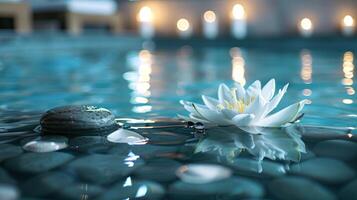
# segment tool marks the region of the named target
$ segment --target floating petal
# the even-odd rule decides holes
[[[137,133],[136,132],[125,129],[120,128],[107,136],[107,140],[114,143],[126,143],[130,145],[139,145],[146,144],[148,141],[148,139]]]

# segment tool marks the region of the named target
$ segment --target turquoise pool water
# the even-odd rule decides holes
[[[71,48],[45,48],[23,51],[2,52],[0,56],[0,143],[0,197],[12,196],[16,199],[201,199],[356,199],[357,144],[355,134],[357,114],[355,77],[356,49],[308,49],[286,48],[282,49],[225,47],[213,48],[197,48],[183,46],[177,49],[139,50],[127,51],[109,47]],[[180,99],[199,102],[202,94],[216,96],[217,88],[221,82],[232,85],[235,81],[247,85],[258,79],[264,83],[275,77],[278,89],[290,82],[288,90],[281,104],[281,108],[304,98],[308,101],[300,124],[286,129],[262,129],[258,135],[233,127],[208,127],[205,134],[183,126],[182,122],[170,119],[187,113],[179,103]],[[166,117],[149,125],[175,125],[179,126],[156,129],[134,129],[148,139],[149,143],[142,145],[113,144],[101,136],[64,137],[58,136],[46,140],[68,144],[66,148],[55,152],[31,153],[23,146],[32,140],[38,140],[38,133],[34,129],[38,124],[42,112],[53,107],[67,104],[83,104],[98,105],[109,109],[119,118],[151,119]],[[137,122],[122,120],[127,125],[138,126]],[[208,174],[213,174],[213,179],[203,183]],[[228,169],[228,175],[223,176]]]

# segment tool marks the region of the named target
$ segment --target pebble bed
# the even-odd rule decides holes
[[[2,110],[0,124],[0,199],[19,199],[23,200],[38,199],[62,199],[77,200],[84,199],[107,200],[130,199],[294,199],[298,200],[319,199],[339,199],[350,200],[357,199],[357,146],[356,137],[346,130],[299,126],[293,127],[296,134],[302,135],[301,143],[292,143],[286,128],[256,135],[236,128],[222,127],[208,127],[204,133],[199,132],[182,121],[174,119],[151,119],[147,122],[122,121],[118,123],[135,131],[148,139],[147,143],[136,145],[109,142],[103,134],[79,134],[57,135],[53,133],[45,135],[37,130],[42,113]],[[276,152],[269,152],[269,147],[261,159],[262,151],[257,153],[253,150],[267,144],[275,145]],[[284,159],[274,158],[275,155],[285,155]],[[303,146],[306,153],[298,149]]]

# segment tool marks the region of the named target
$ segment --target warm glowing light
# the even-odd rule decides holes
[[[352,16],[348,15],[346,15],[343,19],[343,25],[346,26],[354,26],[354,20]]]
[[[347,94],[350,95],[354,95],[355,93],[355,91],[353,87],[352,86],[354,82],[353,80],[354,74],[354,66],[353,62],[354,60],[354,56],[352,52],[348,51],[344,53],[343,60],[342,69],[344,76],[344,77],[341,82],[345,86]]]
[[[300,27],[304,30],[311,30],[313,26],[311,20],[308,18],[303,18],[300,23]]]
[[[244,19],[245,17],[245,11],[244,7],[240,4],[235,4],[233,7],[232,11],[232,15],[234,19]]]
[[[153,13],[150,7],[145,6],[141,8],[138,15],[138,21],[143,22],[151,22],[153,19]]]
[[[312,81],[312,57],[309,51],[302,51],[301,56],[301,64],[302,62],[301,70],[301,74],[300,72],[301,78],[306,84],[310,84]]]
[[[353,100],[351,99],[344,99],[341,101],[345,104],[352,104],[353,102]]]
[[[212,23],[216,21],[216,15],[213,11],[209,10],[205,12],[204,15],[204,20],[209,23]]]
[[[235,82],[240,83],[243,87],[246,83],[245,74],[245,63],[244,59],[241,54],[241,50],[239,48],[235,47],[230,49],[230,54],[232,58],[232,78]]]
[[[312,90],[308,89],[304,89],[303,91],[303,95],[306,96],[311,96],[312,92]]]
[[[190,27],[189,21],[187,19],[183,18],[182,18],[178,20],[177,23],[177,29],[180,31],[187,31]]]

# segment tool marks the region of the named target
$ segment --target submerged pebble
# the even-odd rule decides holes
[[[48,195],[57,192],[70,185],[74,183],[74,178],[68,174],[61,172],[48,172],[41,174],[31,178],[23,183],[21,186],[22,192],[26,195],[33,197],[43,197]]]
[[[87,181],[91,183],[102,184],[108,184],[113,182],[128,175],[138,167],[143,165],[143,161],[137,156],[131,154],[127,156],[111,155],[93,154],[91,155],[85,156],[77,159],[68,164],[68,168],[74,171],[83,181]]]
[[[101,135],[109,133],[114,131],[118,126],[115,120],[115,116],[108,110],[104,108],[99,108],[94,106],[76,105],[69,105],[71,106],[66,106],[54,108],[46,112],[42,117],[40,122],[41,126],[41,131],[46,134],[53,134],[76,135]]]
[[[23,149],[27,151],[42,153],[45,152],[51,152],[56,151],[67,148],[68,146],[68,140],[66,137],[62,136],[42,136],[44,137],[40,137],[34,138],[28,141],[24,141]]]
[[[357,179],[355,179],[347,184],[340,190],[339,195],[340,199],[345,200],[357,200]]]
[[[241,177],[233,177],[227,179],[206,183],[201,184],[189,183],[181,181],[178,181],[170,185],[168,191],[170,199],[217,199],[218,196],[221,199],[235,199],[254,198],[258,198],[264,196],[264,188],[258,183],[249,179]]]
[[[3,200],[17,200],[20,195],[18,190],[15,186],[11,185],[4,184],[0,184],[0,199]]]
[[[95,200],[107,200],[130,199],[140,199],[155,200],[162,199],[165,193],[165,191],[164,187],[160,185],[161,184],[151,181],[137,181],[133,180],[129,177],[124,181],[120,181],[112,186],[105,192],[101,195]]]
[[[57,193],[58,196],[62,198],[59,199],[74,200],[78,200],[93,199],[104,191],[105,190],[101,187],[97,185],[94,185],[86,183],[76,183],[68,185],[67,185],[62,188],[64,189],[59,190]]]
[[[38,173],[47,171],[63,165],[74,158],[74,156],[70,154],[61,152],[49,152],[45,153],[27,153],[23,154],[20,156],[7,160],[4,165],[6,169],[16,172],[21,173]]]
[[[178,169],[176,173],[179,178],[184,182],[196,184],[200,184],[212,182],[220,180],[225,179],[231,176],[232,173],[231,170],[225,167],[219,165],[211,164],[190,164],[182,166]]]
[[[10,158],[18,156],[18,155],[22,154],[23,151],[21,147],[10,144],[0,144],[0,150],[1,148],[0,155],[0,162]]]
[[[235,169],[238,174],[244,175],[248,175],[261,178],[266,178],[277,177],[282,176],[286,174],[286,171],[285,166],[279,163],[267,160],[260,161],[246,158],[238,158],[233,161],[235,162],[230,163],[230,166]]]
[[[321,185],[311,180],[300,177],[285,177],[277,179],[270,182],[268,186],[270,192],[275,198],[283,200],[287,199],[292,200],[314,200],[318,199],[325,200],[335,200],[336,198],[331,192]]]
[[[317,143],[313,150],[319,156],[331,157],[334,158],[342,160],[349,161],[356,159],[357,159],[357,143],[349,141],[341,140],[326,140],[328,141],[324,141]]]
[[[140,167],[136,170],[135,169],[134,175],[135,177],[141,179],[145,179],[160,182],[168,182],[173,181],[177,178],[176,175],[176,170],[182,165],[181,163],[171,159],[161,158],[157,158],[159,159],[153,159],[148,161],[144,166]]]
[[[327,158],[314,158],[301,162],[303,163],[298,163],[291,166],[291,172],[292,174],[305,176],[328,184],[339,184],[353,179],[355,175],[355,171],[343,162],[338,160]]]

